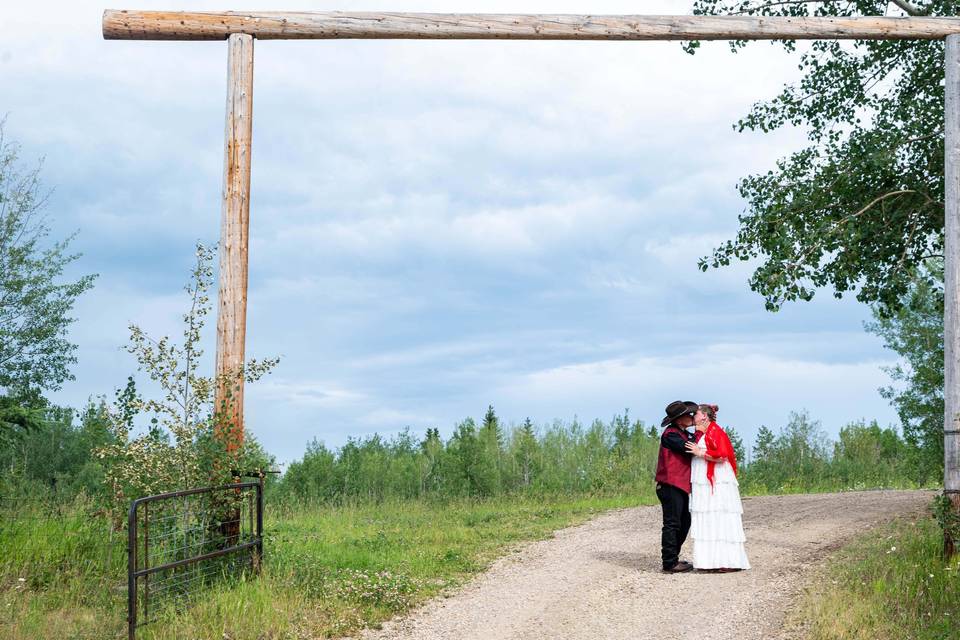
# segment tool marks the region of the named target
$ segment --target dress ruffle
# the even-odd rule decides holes
[[[750,569],[751,567],[742,542],[731,542],[715,540],[694,540],[693,566],[697,569],[717,569],[721,568],[742,569]]]
[[[708,484],[702,485],[694,484],[692,488],[690,508],[691,513],[710,513],[715,512],[737,514],[738,516],[743,513],[742,503],[736,485],[725,485],[718,482],[713,488]]]
[[[715,467],[714,484],[712,488],[706,476],[707,463],[701,458],[695,458],[692,462],[692,490],[690,503],[691,521],[690,535],[694,543],[693,566],[700,569],[731,568],[749,569],[750,565],[745,550],[745,536],[742,524],[742,505],[736,476],[728,464],[718,463]]]
[[[739,514],[719,512],[691,512],[691,534],[695,540],[714,540],[736,542],[742,543],[746,540],[741,518]]]

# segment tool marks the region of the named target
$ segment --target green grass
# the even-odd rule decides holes
[[[807,589],[789,617],[789,623],[808,640],[943,640],[960,638],[960,558],[948,564],[941,558],[942,532],[932,517],[899,520],[872,531],[839,551]]]
[[[652,494],[608,497],[499,498],[486,501],[405,502],[337,507],[305,504],[274,507],[267,510],[264,571],[260,578],[209,590],[201,600],[186,611],[142,628],[137,636],[146,640],[213,638],[230,640],[335,637],[378,623],[464,581],[522,542],[544,538],[552,532],[611,509],[656,503]],[[126,604],[124,540],[104,541],[105,522],[80,504],[59,518],[26,513],[13,525],[0,527],[0,638],[20,640],[56,637],[83,638],[124,637]]]
[[[32,507],[3,511],[0,517],[0,636],[12,638],[45,638],[49,637],[98,638],[119,634],[123,627],[125,599],[126,558],[123,533],[113,531],[104,516],[93,514],[91,505],[81,502],[53,511]]]
[[[551,532],[611,509],[657,503],[651,493],[626,496],[602,497],[505,497],[484,501],[402,502],[335,507],[311,504],[267,505],[264,572],[260,577],[210,589],[190,608],[142,628],[137,636],[145,640],[199,639],[259,640],[337,637],[374,625],[460,584],[521,543],[549,536]],[[116,638],[125,637],[126,565],[124,533],[111,533],[108,521],[82,502],[57,512],[22,511],[0,518],[0,639],[20,640],[53,638]],[[808,640],[931,639],[960,638],[960,562],[945,566],[940,557],[941,534],[935,522],[927,517],[900,521],[877,530],[838,552],[806,591],[790,615],[790,624],[802,630]]]

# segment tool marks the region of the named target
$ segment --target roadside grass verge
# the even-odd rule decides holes
[[[815,577],[788,616],[788,625],[807,640],[941,640],[960,638],[960,558],[948,564],[942,559],[942,531],[929,514],[912,518],[903,518],[873,530],[842,548]]]
[[[264,571],[261,577],[210,588],[185,611],[162,613],[159,620],[137,632],[143,640],[215,639],[220,640],[267,640],[339,637],[373,626],[459,585],[523,542],[545,538],[553,532],[612,509],[657,503],[651,492],[630,495],[596,496],[513,496],[482,500],[406,501],[338,506],[285,502],[270,504],[267,510]],[[24,509],[0,517],[0,638],[22,640],[59,637],[83,639],[125,638],[126,561],[124,532],[110,532],[109,522],[89,504],[81,502],[52,512]],[[808,640],[960,639],[960,561],[946,566],[940,558],[941,533],[935,521],[927,515],[883,525],[835,554],[798,601],[787,622]]]
[[[652,492],[638,495],[505,497],[481,501],[470,500],[401,502],[334,507],[307,503],[274,505],[267,510],[264,572],[259,578],[211,589],[181,614],[170,612],[138,631],[138,639],[159,640],[210,638],[229,640],[301,639],[342,636],[383,621],[463,582],[521,543],[548,537],[553,531],[585,521],[601,512],[657,502]],[[125,637],[125,548],[122,532],[108,545],[103,537],[108,523],[78,506],[65,513],[43,516],[34,513],[0,529],[0,637],[11,640],[30,640],[53,637],[78,638]]]

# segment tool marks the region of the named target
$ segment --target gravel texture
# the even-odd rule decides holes
[[[913,516],[922,512],[934,493],[921,491],[873,491],[832,494],[756,497],[744,499],[744,523],[752,570],[727,574],[687,573],[668,576],[660,572],[659,546],[661,515],[659,506],[620,510],[604,514],[582,525],[557,531],[552,538],[523,546],[499,560],[455,594],[433,600],[407,616],[386,623],[382,629],[363,632],[362,639],[470,640],[621,639],[767,639],[784,637],[783,622],[787,608],[819,560],[854,536],[870,536],[870,527],[899,515]],[[692,555],[692,542],[688,539],[680,553],[683,560]]]

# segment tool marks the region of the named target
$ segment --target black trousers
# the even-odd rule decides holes
[[[662,540],[661,538],[663,568],[667,569],[676,565],[679,560],[680,549],[686,538],[690,529],[691,519],[689,509],[689,494],[678,488],[668,484],[658,483],[656,492],[662,507],[663,515]]]

